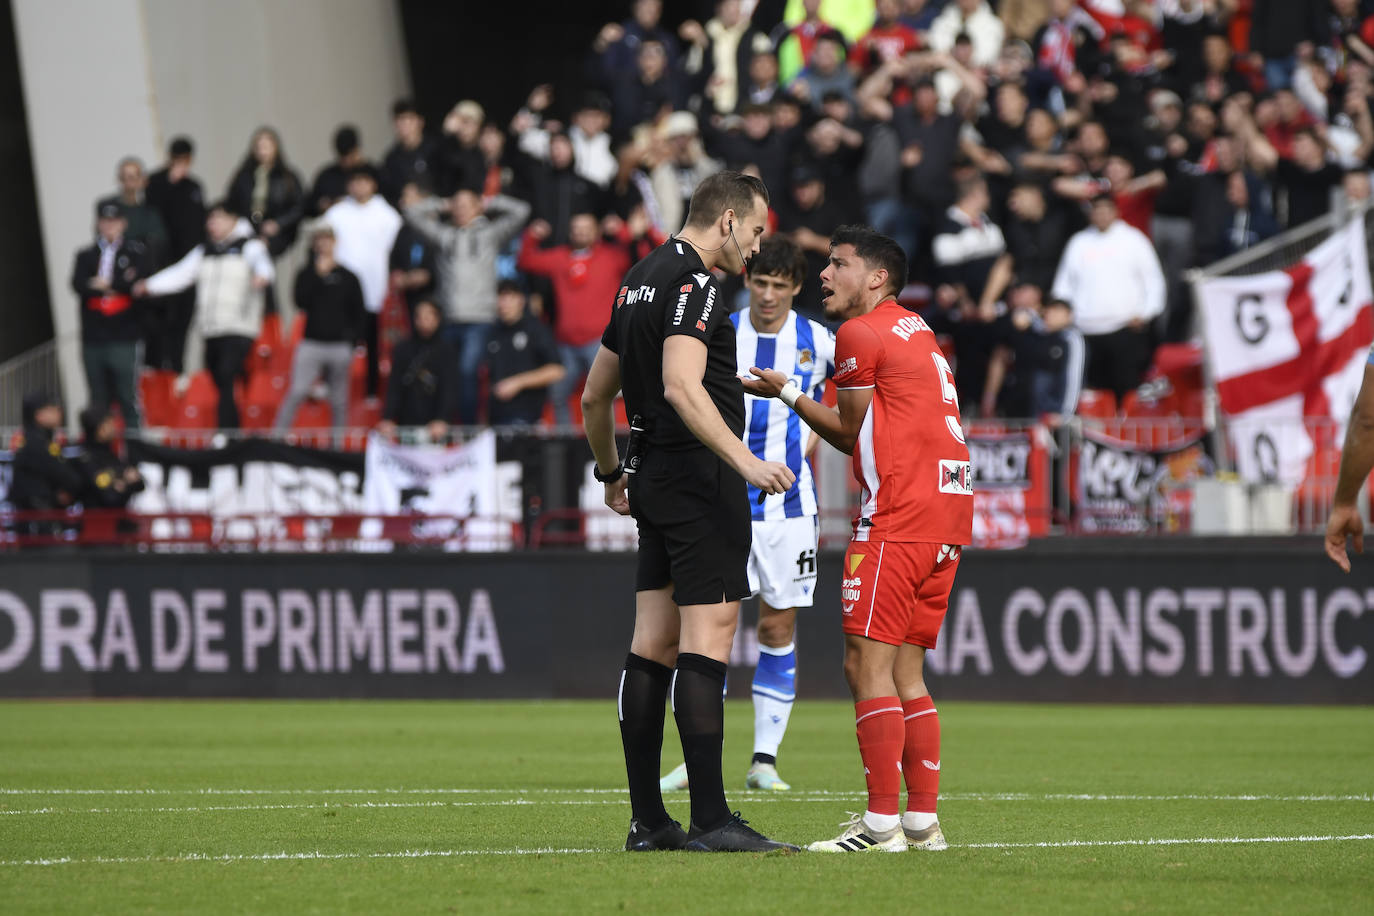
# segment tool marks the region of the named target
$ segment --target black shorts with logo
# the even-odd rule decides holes
[[[673,600],[680,606],[741,600],[750,594],[747,572],[752,533],[746,483],[741,476],[707,448],[678,451],[647,451],[638,473],[631,480],[629,494],[631,513],[638,523],[639,539],[636,591],[651,590],[674,584]]]

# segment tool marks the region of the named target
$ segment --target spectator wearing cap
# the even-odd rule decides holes
[[[394,205],[399,204],[401,192],[405,185],[413,182],[421,188],[432,192],[437,190],[438,143],[425,133],[425,120],[411,100],[402,98],[392,106],[393,127],[395,140],[384,157],[382,168],[383,191],[387,200]]]
[[[819,277],[828,262],[830,251],[830,238],[835,229],[844,222],[843,204],[830,198],[822,175],[812,164],[801,164],[796,167],[791,175],[790,198],[777,200],[779,231],[789,236],[802,250],[806,259],[807,269],[801,291],[793,302],[798,312],[816,321],[825,322]]]
[[[131,295],[137,283],[150,272],[150,261],[147,250],[141,243],[125,238],[126,223],[121,205],[105,201],[97,207],[97,243],[77,253],[70,282],[80,301],[83,359],[91,406],[106,408],[116,402],[127,429],[137,429],[140,421],[136,398],[139,342],[143,334],[137,307]]]
[[[628,248],[623,242],[643,238],[650,233],[642,208],[637,208],[623,226],[623,239],[613,242],[603,237],[595,215],[589,212],[573,214],[568,233],[569,244],[540,247],[540,243],[551,236],[552,228],[540,220],[533,221],[524,234],[517,266],[521,271],[550,278],[553,287],[555,304],[553,330],[561,362],[567,372],[554,387],[552,392],[555,421],[563,426],[572,423],[568,399],[589,369],[597,351],[622,279],[632,264]]]
[[[279,136],[272,127],[260,127],[253,133],[248,152],[230,183],[226,196],[233,213],[246,218],[273,258],[280,257],[293,243],[305,209],[305,194],[300,177],[286,161]]]
[[[439,173],[438,185],[441,193],[451,193],[463,187],[483,193],[486,173],[486,164],[479,145],[479,139],[485,119],[485,110],[477,101],[468,99],[457,102],[444,118],[438,151]]]
[[[525,292],[518,283],[506,279],[498,286],[498,316],[489,331],[483,362],[487,369],[489,384],[487,419],[491,426],[529,426],[539,423],[549,399],[550,387],[566,374],[552,335],[543,323],[528,313]]]
[[[820,109],[823,97],[832,92],[841,94],[852,102],[855,98],[855,77],[845,64],[847,53],[846,42],[839,32],[830,31],[819,35],[806,65],[787,88],[789,93],[816,109]]]
[[[935,51],[948,52],[952,50],[959,35],[966,34],[972,40],[972,62],[974,67],[989,68],[995,64],[1001,51],[1005,35],[1005,27],[985,0],[951,0],[932,23],[926,37],[928,46]]]
[[[366,336],[367,320],[363,289],[356,275],[336,261],[336,232],[328,222],[320,222],[312,232],[312,261],[301,268],[295,280],[294,295],[296,306],[305,316],[304,336],[294,351],[288,393],[275,418],[274,429],[280,432],[290,429],[300,404],[320,379],[324,381],[331,410],[332,425],[336,429],[347,425],[350,372],[355,344]]]
[[[342,125],[335,132],[332,141],[336,156],[334,161],[321,168],[314,179],[309,196],[309,214],[318,217],[346,195],[349,175],[353,169],[367,162],[362,155],[358,130],[352,125]]]
[[[63,423],[63,412],[59,399],[44,393],[31,393],[24,398],[22,406],[23,440],[14,454],[13,475],[8,492],[8,500],[20,511],[52,511],[67,508],[76,501],[82,486],[81,476],[63,455],[59,432]],[[34,522],[23,527],[29,534],[56,534],[62,530],[59,522]]]
[[[265,292],[275,277],[275,269],[267,245],[254,235],[252,224],[234,211],[232,204],[224,200],[211,207],[207,220],[207,240],[177,262],[136,285],[135,295],[166,295],[195,287],[195,311],[187,338],[183,370],[175,388],[184,394],[192,377],[203,365],[208,369],[218,392],[217,424],[220,429],[236,429],[240,424],[234,389],[244,373],[245,361],[261,331]]]
[[[394,438],[399,427],[425,427],[431,440],[442,441],[447,437],[450,423],[457,411],[459,390],[458,353],[442,338],[443,316],[439,307],[431,300],[423,299],[415,306],[412,336],[398,345],[393,353],[392,365],[382,417],[377,429],[385,437]]]
[[[1164,278],[1155,251],[1144,234],[1120,220],[1114,198],[1105,192],[1092,200],[1089,227],[1075,234],[1069,241],[1056,274],[1052,295],[1071,304],[1087,347],[1086,387],[1114,391],[1118,401],[1138,384],[1152,357],[1150,323],[1163,313],[1165,304]]]
[[[118,193],[99,202],[119,204],[126,221],[126,237],[143,244],[153,265],[159,266],[167,256],[168,239],[166,229],[159,211],[148,203],[146,196],[147,181],[142,162],[136,157],[129,156],[121,160],[117,167]]]
[[[403,219],[378,193],[379,182],[375,169],[366,164],[355,167],[349,174],[346,197],[334,204],[322,218],[334,231],[334,259],[357,278],[361,286],[366,313],[364,334],[367,345],[367,397],[376,398],[380,387],[380,357],[378,331],[379,317],[386,300],[390,270],[390,256]]]
[[[169,145],[167,164],[148,178],[146,200],[159,213],[167,232],[168,246],[164,257],[174,263],[204,241],[206,216],[203,187],[190,171],[194,156],[194,146],[188,137],[175,137]],[[145,325],[145,362],[152,368],[182,372],[186,334],[194,307],[194,290],[148,300],[142,305],[148,316]]]
[[[707,156],[700,141],[696,116],[689,111],[675,111],[665,119],[662,129],[662,136],[668,148],[667,157],[652,170],[649,177],[658,206],[663,228],[673,234],[682,228],[691,196],[703,179],[721,170],[721,163]]]
[[[77,498],[85,509],[124,509],[135,495],[145,489],[145,483],[136,467],[121,457],[116,451],[118,436],[115,422],[108,411],[92,407],[82,411],[79,418],[83,432],[81,451],[71,464],[83,480]]]
[[[522,200],[499,195],[485,202],[474,190],[461,189],[450,199],[430,198],[418,201],[404,211],[406,220],[436,247],[437,295],[447,321],[443,332],[459,353],[460,393],[458,415],[463,424],[475,424],[477,413],[477,381],[487,330],[496,315],[497,256],[520,230],[530,215],[530,205]],[[452,222],[441,222],[437,215],[447,208]]]

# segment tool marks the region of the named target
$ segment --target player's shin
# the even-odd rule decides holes
[[[795,698],[796,668],[795,643],[779,648],[760,645],[760,655],[752,686],[755,720],[754,763],[775,764],[779,748],[787,727]]]
[[[927,695],[910,700],[903,704],[905,739],[902,756],[902,763],[908,794],[907,812],[903,820],[904,827],[914,830],[925,829],[936,822],[936,810],[941,762],[940,749],[940,728],[938,714],[931,697]]]
[[[664,723],[665,705],[673,669],[632,653],[627,656],[620,684],[617,703],[633,817],[649,828],[656,828],[670,821],[658,786]]]
[[[689,781],[692,825],[703,831],[709,831],[725,823],[731,816],[724,796],[721,762],[723,739],[723,703],[722,692],[727,668],[724,663],[698,653],[679,653],[672,683],[672,708],[681,739]],[[655,791],[659,785],[654,771]]]
[[[898,824],[898,803],[901,786],[901,772],[904,737],[902,706],[897,696],[886,696],[855,702],[857,739],[864,766],[868,793],[868,805],[863,820],[874,830],[890,830]]]

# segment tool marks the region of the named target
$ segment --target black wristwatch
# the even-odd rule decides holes
[[[608,474],[603,476],[599,471],[599,467],[594,464],[593,471],[593,475],[596,480],[604,484],[613,483],[620,479],[624,473],[624,465],[621,463],[616,466],[614,470]]]

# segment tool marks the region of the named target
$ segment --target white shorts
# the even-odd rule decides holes
[[[752,544],[747,567],[751,596],[757,596],[770,606],[777,609],[812,606],[816,580],[818,521],[814,515],[752,522]]]

